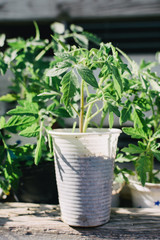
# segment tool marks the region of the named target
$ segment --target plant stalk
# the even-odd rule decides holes
[[[89,121],[88,121],[91,114],[92,106],[93,108],[93,103],[91,103],[88,108],[87,111],[85,119],[83,128],[83,132],[86,132],[88,125]]]
[[[154,173],[153,175],[154,163],[154,156],[152,153],[150,157],[151,161],[151,162],[149,174],[149,182],[152,183],[153,183],[153,179]]]
[[[84,81],[82,78],[81,87],[81,92],[80,107],[80,114],[79,123],[79,127],[81,134],[83,131],[83,125],[84,111]]]

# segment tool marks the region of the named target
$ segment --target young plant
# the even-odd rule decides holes
[[[118,159],[121,161],[134,161],[136,173],[143,186],[144,186],[146,182],[154,183],[160,180],[156,177],[160,170],[154,171],[154,159],[160,161],[160,146],[159,142],[160,134],[160,94],[160,77],[156,73],[151,70],[158,63],[154,62],[146,62],[143,60],[139,65],[132,60],[125,54],[121,51],[125,58],[126,57],[129,62],[133,78],[130,88],[128,92],[126,92],[126,97],[123,108],[121,112],[126,112],[125,120],[129,120],[133,122],[133,128],[123,128],[124,133],[131,136],[131,138],[137,139],[137,144],[129,144],[128,147],[123,148],[122,150],[125,154],[120,154]]]
[[[63,52],[59,53],[60,52],[55,53],[57,62],[47,73],[51,80],[57,77],[60,79],[61,102],[72,118],[78,116],[79,120],[79,132],[85,132],[94,117],[101,113],[102,115],[102,119],[100,125],[102,127],[105,118],[108,112],[109,120],[109,125],[111,129],[114,123],[114,114],[120,117],[120,113],[119,109],[124,91],[128,84],[130,72],[126,64],[123,62],[114,46],[110,43],[105,44],[101,43],[99,49],[93,48],[90,50],[83,48],[78,48],[74,46],[70,48],[66,45],[63,44]],[[98,74],[98,80],[96,77]]]
[[[32,37],[26,40],[19,38],[7,40],[8,46],[7,50],[2,55],[1,68],[1,72],[4,73],[8,70],[10,70],[12,74],[12,84],[9,88],[14,92],[0,97],[0,101],[13,101],[17,100],[17,104],[15,108],[7,112],[8,115],[12,115],[4,126],[4,129],[8,130],[13,133],[19,133],[20,135],[28,138],[35,137],[35,142],[37,142],[37,146],[35,149],[35,164],[38,164],[44,151],[45,146],[47,141],[50,153],[52,153],[52,147],[51,138],[48,134],[47,130],[51,129],[54,124],[63,125],[62,117],[70,117],[68,113],[60,103],[59,98],[60,82],[58,78],[50,79],[44,74],[46,69],[49,67],[51,60],[46,54],[49,49],[61,52],[61,48],[57,42],[53,39],[49,42],[49,39],[43,40],[40,39],[40,33],[37,24],[34,22],[36,31],[35,37]],[[62,46],[67,39],[75,38],[73,40],[87,48],[89,42],[88,38],[92,41],[98,43],[98,38],[91,34],[84,32],[82,28],[74,25],[70,27],[71,31],[65,29],[64,24],[58,23],[53,23],[51,27]],[[4,45],[5,39],[2,34],[1,40]],[[52,63],[52,66],[59,60],[55,59]],[[47,94],[42,93],[44,90],[50,92]]]

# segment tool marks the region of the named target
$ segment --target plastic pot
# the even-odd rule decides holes
[[[131,179],[129,185],[130,191],[131,189],[132,203],[133,207],[144,208],[160,207],[160,184],[148,183],[146,183],[144,187],[142,186],[140,182]]]
[[[122,130],[116,129],[109,130],[105,129],[89,129],[87,133],[79,133],[77,129],[73,134],[70,129],[57,129],[49,132],[53,138],[53,143],[55,158],[55,163],[56,175],[61,213],[61,217],[64,222],[72,226],[87,227],[91,227],[101,225],[105,223],[109,220],[110,216],[111,200],[112,188],[113,168],[117,145],[118,137]]]

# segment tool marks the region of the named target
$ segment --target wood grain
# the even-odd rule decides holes
[[[54,236],[58,236],[62,235],[68,239],[72,236],[71,240],[72,239],[79,239],[79,236],[88,237],[84,239],[153,239],[160,239],[156,237],[160,234],[160,208],[148,209],[136,209],[132,208],[128,209],[124,208],[113,208],[111,212],[111,217],[110,221],[106,224],[102,226],[95,228],[73,228],[62,222],[60,216],[60,211],[58,206],[54,205],[35,204],[27,203],[0,203],[0,231],[1,235],[5,230],[11,233],[15,232],[21,234],[25,234],[29,233],[34,236],[46,234]]]
[[[23,1],[19,0],[0,0],[0,20],[27,20],[50,19],[55,19],[59,18],[63,19],[74,18],[102,18],[119,17],[156,16],[160,16],[160,1],[156,0],[111,0],[113,1],[105,0],[80,0],[82,1],[76,0],[57,0],[59,1],[48,0],[42,1],[44,0],[27,0]]]

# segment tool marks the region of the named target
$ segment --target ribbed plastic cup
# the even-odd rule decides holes
[[[110,218],[111,200],[112,188],[113,168],[117,145],[118,137],[122,131],[118,129],[89,129],[87,133],[80,133],[76,130],[73,134],[70,129],[57,129],[49,132],[53,138],[53,142],[55,161],[56,176],[62,220],[71,226],[86,227],[92,227],[101,225],[107,222]]]

